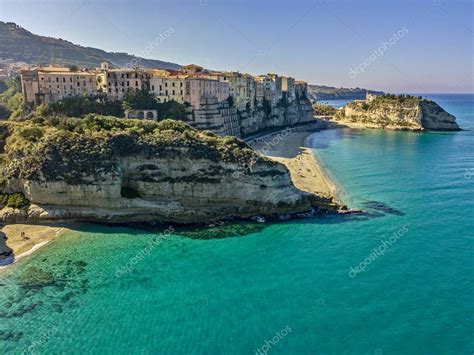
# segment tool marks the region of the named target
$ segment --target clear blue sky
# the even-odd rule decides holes
[[[237,70],[254,74],[274,72],[293,76],[311,83],[350,87],[364,87],[394,92],[473,92],[473,37],[473,0],[467,0],[273,0],[171,0],[167,1],[43,0],[0,0],[0,20],[14,22],[37,34],[63,38],[82,45],[101,48],[110,51],[121,51],[182,64],[195,63],[214,69]],[[386,48],[382,56],[373,56],[373,51],[380,47],[383,40],[387,42],[399,31],[404,31],[403,36]],[[153,41],[170,27],[175,31],[159,44],[147,49],[147,43]],[[350,71],[364,62],[368,63],[363,72],[350,75]]]

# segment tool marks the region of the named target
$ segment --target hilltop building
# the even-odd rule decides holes
[[[21,75],[22,91],[25,104],[31,106],[53,103],[67,97],[86,95],[97,95],[97,83],[96,74],[88,71],[73,71],[69,68],[55,67],[41,67],[34,69],[27,69],[21,70]]]
[[[149,73],[144,70],[139,68],[123,69],[111,69],[108,63],[106,62],[101,64],[101,68],[99,73],[97,73],[98,91],[104,94],[113,100],[121,100],[127,91],[138,91],[142,89],[148,88],[149,79],[150,77]]]

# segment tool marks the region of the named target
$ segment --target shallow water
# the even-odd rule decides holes
[[[248,234],[232,238],[206,239],[206,230],[189,232],[187,237],[155,231],[88,225],[49,244],[40,252],[20,262],[0,277],[0,353],[28,352],[53,354],[72,353],[249,354],[261,349],[277,354],[470,354],[474,348],[474,321],[473,317],[474,137],[473,131],[449,133],[416,133],[339,129],[316,133],[307,139],[333,179],[341,186],[340,196],[352,207],[366,209],[366,215],[341,217],[331,216],[272,224],[237,226]],[[434,97],[445,109],[457,116],[462,127],[474,129],[473,96],[442,96]],[[211,232],[214,236],[229,237],[229,227],[221,233]]]

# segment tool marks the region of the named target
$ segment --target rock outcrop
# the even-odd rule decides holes
[[[245,137],[268,129],[281,127],[282,128],[288,127],[303,123],[314,121],[312,107],[310,101],[302,98],[288,103],[281,102],[265,111],[262,106],[258,106],[254,109],[249,109],[239,110],[235,107],[230,107],[227,101],[222,102],[218,102],[216,97],[201,97],[201,104],[199,109],[187,108],[187,123],[196,128],[202,130],[209,130],[221,136],[230,135],[238,137]]]
[[[355,127],[378,128],[397,130],[411,130],[415,131],[430,130],[460,130],[455,117],[447,112],[433,101],[416,97],[403,95],[399,96],[392,95],[374,96],[370,96],[365,100],[358,100],[350,103],[338,111],[334,117],[334,120],[345,125]]]
[[[1,193],[21,192],[32,203],[28,208],[21,210],[6,208],[0,210],[0,219],[7,221],[29,220],[34,221],[77,220],[108,222],[134,222],[157,221],[180,223],[193,223],[217,220],[233,217],[248,217],[254,215],[275,215],[308,211],[320,201],[324,206],[328,202],[323,198],[297,190],[292,183],[288,171],[285,166],[260,156],[242,141],[233,137],[222,138],[208,132],[200,132],[181,122],[168,120],[159,123],[130,120],[95,118],[81,121],[72,119],[62,123],[67,129],[29,124],[15,125],[5,147],[6,158],[2,167],[3,180]]]
[[[253,111],[244,111],[240,112],[240,119],[242,135],[244,137],[254,134],[258,132],[277,127],[290,127],[295,125],[314,121],[312,105],[308,99],[299,99],[287,104],[281,104],[271,108],[271,112],[266,112],[260,108]]]

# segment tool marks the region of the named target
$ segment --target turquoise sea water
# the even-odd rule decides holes
[[[87,225],[47,245],[42,251],[19,263],[0,276],[0,353],[93,354],[471,354],[474,349],[474,274],[473,270],[474,190],[474,132],[417,133],[340,129],[316,133],[307,140],[333,179],[343,186],[339,194],[351,207],[364,208],[368,213],[362,216],[326,217],[251,226],[253,233],[238,237],[206,240],[167,234],[162,240],[159,233],[127,228]],[[474,129],[474,95],[440,95],[433,98],[456,117],[463,128]],[[121,268],[135,258],[130,273]]]

